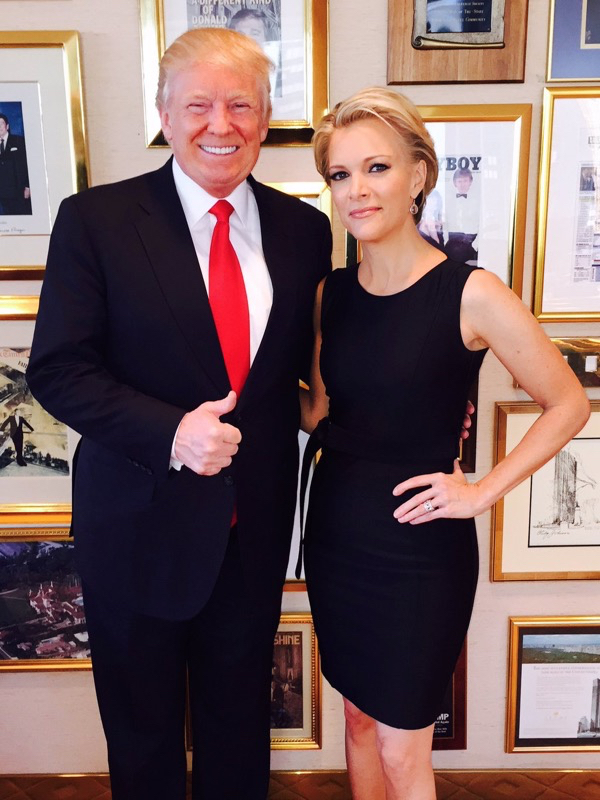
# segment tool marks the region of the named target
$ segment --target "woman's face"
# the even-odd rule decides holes
[[[425,161],[411,162],[400,135],[376,118],[353,123],[347,127],[333,131],[329,147],[329,177],[333,200],[344,225],[360,242],[378,242],[398,233],[401,228],[408,223],[414,225],[409,210],[413,198],[417,196],[423,187],[426,175]]]

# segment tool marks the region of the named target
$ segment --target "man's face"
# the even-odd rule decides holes
[[[8,131],[8,126],[4,119],[0,118],[0,137],[4,137]]]
[[[463,175],[461,176],[457,176],[454,180],[455,187],[458,193],[468,193],[472,183],[473,178],[467,175]]]
[[[265,27],[262,21],[259,19],[251,17],[247,17],[236,22],[233,26],[235,30],[252,38],[261,45],[266,42],[266,36]]]
[[[179,165],[186,174],[212,196],[219,198],[227,196],[247,178],[257,161],[261,144],[268,131],[268,119],[264,118],[260,103],[257,82],[253,76],[225,67],[199,63],[173,75],[169,85],[168,101],[160,112],[162,129]]]

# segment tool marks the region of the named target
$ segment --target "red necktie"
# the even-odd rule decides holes
[[[243,277],[238,259],[229,237],[229,218],[234,209],[228,201],[221,199],[209,210],[217,220],[212,236],[209,259],[209,300],[231,386],[239,397],[250,368],[250,329],[248,303]]]

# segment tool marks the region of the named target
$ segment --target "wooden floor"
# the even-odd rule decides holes
[[[440,771],[436,773],[438,800],[600,800],[600,771],[527,771],[517,772],[504,770],[500,771]],[[0,800],[110,800],[109,778],[99,776],[35,777],[0,777]],[[273,773],[269,795],[270,800],[350,800],[346,773],[339,772],[284,773]]]

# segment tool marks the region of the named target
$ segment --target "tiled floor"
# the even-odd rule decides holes
[[[542,771],[516,772],[506,771],[444,771],[436,773],[438,800],[528,800],[600,800],[600,771]],[[0,777],[0,800],[110,800],[109,778],[88,776],[74,777],[39,777]],[[310,773],[273,773],[269,800],[351,800],[345,773],[314,772]]]

